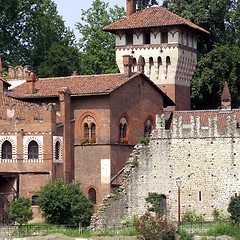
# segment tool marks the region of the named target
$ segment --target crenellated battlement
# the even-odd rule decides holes
[[[158,114],[156,117],[156,129],[153,131],[152,136],[154,138],[210,138],[225,137],[223,138],[230,137],[240,137],[240,128],[238,128],[238,122],[237,115],[232,112],[230,114],[224,113],[224,115],[216,114],[220,112],[216,112],[215,116],[211,115],[205,116],[203,120],[201,113],[197,116],[195,116],[188,114],[187,117],[184,114],[179,116],[180,115],[173,116],[170,129],[166,129],[165,123],[166,121],[166,117],[164,114],[160,116]]]

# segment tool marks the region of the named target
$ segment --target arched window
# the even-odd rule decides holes
[[[55,159],[58,160],[60,159],[60,143],[58,140],[55,144]]]
[[[2,159],[11,159],[12,157],[12,144],[8,141],[4,141],[4,143],[2,145]]]
[[[127,120],[125,118],[121,118],[120,122],[119,123],[119,139],[120,143],[126,143],[128,142],[127,135]]]
[[[152,70],[151,72],[153,65],[154,67],[154,62],[152,57],[150,57],[149,60],[149,75],[151,75],[151,74]]]
[[[38,159],[39,152],[38,145],[36,141],[32,140],[29,144],[28,147],[28,159]]]
[[[95,143],[96,141],[96,126],[95,119],[91,116],[89,115],[85,117],[83,121],[83,136],[82,143]]]
[[[167,211],[166,200],[166,196],[162,194],[160,197],[160,202],[161,210],[160,209],[161,212],[162,217],[164,215],[166,215]]]
[[[88,196],[90,200],[93,204],[96,204],[96,190],[94,188],[90,188],[88,194]]]
[[[166,77],[167,79],[169,65],[171,65],[171,60],[169,56],[167,56],[166,59]]]
[[[150,137],[150,136],[152,129],[152,122],[151,118],[149,118],[145,121],[144,128],[144,137]]]
[[[136,58],[133,58],[133,72],[136,72],[137,71],[137,67],[136,69],[137,66],[137,63]]]
[[[90,131],[91,137],[92,139],[96,139],[96,127],[95,123],[92,123],[90,127]]]

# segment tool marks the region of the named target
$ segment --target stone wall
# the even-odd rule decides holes
[[[181,215],[188,211],[193,211],[203,215],[206,220],[211,220],[214,208],[227,212],[227,207],[231,196],[235,194],[239,194],[240,186],[240,152],[239,148],[240,140],[240,130],[237,126],[237,121],[235,115],[225,117],[225,123],[219,123],[220,119],[216,117],[212,118],[208,117],[208,125],[202,126],[198,117],[191,117],[190,125],[183,124],[183,120],[182,116],[174,118],[171,130],[165,130],[165,121],[164,116],[156,118],[156,130],[153,132],[149,146],[137,145],[129,160],[125,170],[125,181],[122,189],[113,205],[105,206],[105,211],[98,214],[98,219],[104,222],[105,216],[110,215],[115,219],[120,219],[125,215],[130,216],[137,215],[141,215],[146,211],[147,207],[145,200],[149,192],[157,192],[165,195],[167,203],[167,214],[170,220],[177,221],[177,202],[178,190],[176,184],[176,178],[180,177],[182,181],[181,188]],[[119,216],[118,212],[124,205],[124,209]],[[105,222],[105,225],[111,226],[111,222]],[[220,125],[225,127],[221,129]]]

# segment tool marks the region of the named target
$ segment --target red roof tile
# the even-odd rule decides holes
[[[174,114],[174,118],[179,118],[181,115],[182,119],[182,123],[187,125],[191,123],[191,116],[200,118],[200,125],[201,127],[208,126],[208,119],[210,116],[213,120],[214,117],[217,117],[217,124],[219,129],[223,129],[227,127],[227,117],[230,116],[232,117],[235,116],[238,123],[240,123],[240,109],[235,109],[231,110],[206,110],[186,111],[177,111],[172,114]]]
[[[36,93],[32,94],[27,94],[27,83],[23,83],[22,85],[16,87],[9,91],[8,95],[13,97],[20,98],[54,97],[59,95],[58,91],[64,87],[68,87],[71,92],[71,95],[91,95],[108,94],[119,87],[123,84],[129,79],[123,74],[108,74],[104,75],[93,75],[71,76],[67,77],[45,78],[40,78],[36,81],[35,85]]]
[[[127,77],[123,74],[113,74],[91,75],[71,76],[67,77],[49,78],[40,79],[36,81],[35,86],[36,92],[33,94],[27,94],[27,82],[24,83],[14,88],[8,92],[8,96],[21,99],[32,98],[57,97],[59,96],[58,91],[64,87],[68,87],[71,93],[71,96],[78,96],[101,95],[108,94],[112,92],[121,86],[137,76],[140,75],[154,87],[163,97],[165,106],[175,106],[174,102],[165,94],[145,75],[139,72],[138,73],[134,73],[131,77]]]
[[[162,7],[157,6],[153,6],[149,8],[147,8],[139,12],[137,12],[125,18],[115,22],[103,28],[104,31],[114,32],[117,30],[136,29],[141,28],[158,27],[162,27],[180,25],[186,26],[196,30],[202,32],[209,34],[209,32],[193,23],[169,11]]]
[[[227,82],[225,82],[222,93],[221,97],[225,99],[231,98],[231,96],[229,88]]]

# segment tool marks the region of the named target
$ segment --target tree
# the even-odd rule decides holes
[[[0,19],[0,46],[2,57],[8,64],[15,65],[29,65],[37,69],[38,66],[45,61],[49,50],[53,43],[66,46],[73,46],[75,39],[73,33],[65,27],[62,17],[57,14],[56,4],[50,0],[37,1],[33,0],[27,0],[23,1],[19,0],[4,0],[1,2]]]
[[[222,0],[218,1],[214,0],[184,0],[180,1],[176,0],[164,0],[163,5],[165,7],[169,10],[183,17],[204,28],[210,32],[209,38],[201,37],[198,46],[199,53],[198,56],[198,64],[194,75],[192,81],[191,89],[192,93],[192,108],[198,109],[211,108],[216,108],[220,106],[220,98],[223,85],[225,81],[227,81],[232,97],[233,106],[238,107],[240,103],[239,99],[240,75],[240,65],[239,56],[235,53],[240,49],[239,41],[240,43],[239,32],[240,25],[239,18],[240,14],[238,1],[232,0]]]
[[[55,77],[68,76],[72,75],[74,71],[79,71],[79,51],[76,47],[60,45],[54,42],[48,51],[46,61],[45,61],[39,65],[38,70],[38,76],[41,77]]]
[[[137,0],[137,5],[138,11],[142,10],[148,6],[149,5],[158,5],[158,2],[155,0]]]
[[[228,207],[228,211],[230,214],[230,218],[234,224],[238,224],[240,221],[240,195],[234,195],[236,196],[232,196],[229,203]]]
[[[31,202],[29,198],[23,197],[19,197],[18,199],[13,201],[10,206],[9,213],[9,219],[14,222],[16,222],[21,226],[23,225],[21,224],[26,224],[27,222],[33,218],[33,213],[31,208],[30,210],[31,204]]]
[[[153,193],[149,193],[148,197],[145,199],[148,204],[149,202],[152,206],[148,208],[148,211],[153,212],[155,213],[157,217],[159,217],[163,215],[163,210],[162,201],[163,195],[161,194],[155,193],[157,192],[151,192]]]
[[[82,10],[81,17],[82,22],[77,23],[76,26],[82,36],[79,43],[81,54],[80,59],[80,64],[81,74],[94,74],[111,73],[115,73],[119,70],[115,62],[115,37],[110,33],[101,31],[103,27],[121,18],[125,15],[124,9],[116,6],[113,8],[109,8],[109,4],[104,2],[100,0],[96,0],[92,3],[92,7],[87,10],[86,11]]]
[[[57,180],[48,184],[42,188],[38,195],[38,203],[40,208],[43,212],[46,220],[48,223],[59,224],[77,224],[80,222],[85,226],[89,225],[91,216],[93,212],[93,205],[87,197],[83,193],[78,182],[65,183],[61,180]]]

